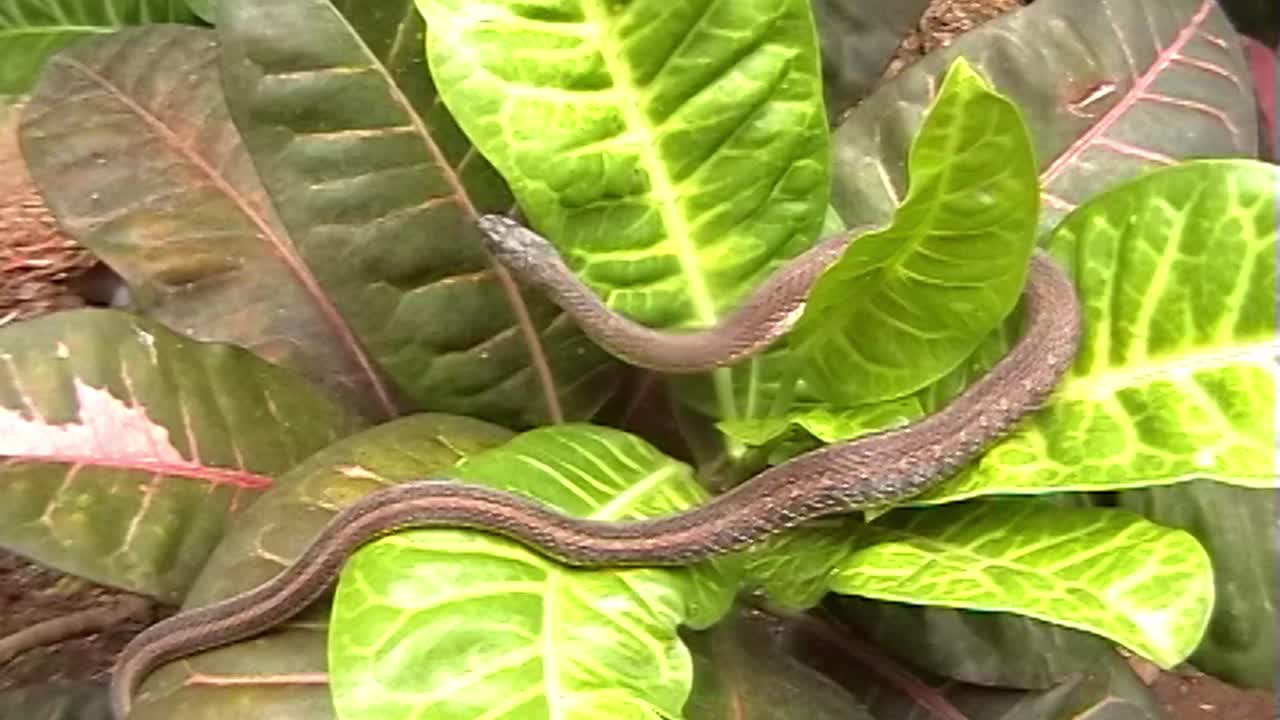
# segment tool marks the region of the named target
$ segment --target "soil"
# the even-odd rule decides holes
[[[21,168],[6,167],[6,159],[18,157],[3,145],[13,140],[7,121],[0,110],[0,324],[86,304],[75,284],[95,264],[90,254],[61,233]],[[117,607],[127,594],[35,565],[14,554],[0,551],[0,641],[18,631],[84,610]],[[174,611],[171,607],[153,606],[151,610],[91,634],[33,648],[0,665],[0,690],[53,682],[105,682],[112,662],[130,638],[148,624]],[[1207,676],[1152,672],[1145,676],[1173,720],[1274,720],[1277,705],[1272,693],[1237,689]],[[929,51],[947,45],[954,36],[1026,3],[1016,0],[934,0],[922,21],[920,29],[904,40],[885,75],[891,77]]]

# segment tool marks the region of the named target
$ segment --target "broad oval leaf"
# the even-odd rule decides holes
[[[874,720],[850,692],[816,670],[795,654],[787,622],[764,613],[745,609],[735,612],[708,631],[688,635],[695,662],[694,687],[682,717],[692,720]]]
[[[811,0],[821,47],[825,99],[828,116],[833,123],[877,84],[903,40],[921,21],[922,14],[929,5],[928,0],[903,0],[891,3],[850,0]]]
[[[537,5],[499,0],[418,0],[428,25],[428,56],[443,99],[473,142],[506,178],[532,226],[553,241],[579,276],[614,310],[652,327],[675,328],[713,325],[781,263],[811,246],[822,223],[829,187],[829,157],[816,38],[808,0],[738,0],[734,2],[643,0],[621,4],[594,0],[561,0]],[[722,369],[714,373],[717,411],[722,418],[736,416],[731,375]]]
[[[251,588],[275,575],[302,553],[321,528],[345,505],[380,487],[444,471],[469,455],[505,443],[513,434],[508,430],[466,417],[424,414],[405,417],[351,436],[312,455],[285,474],[243,514],[218,545],[184,601],[187,608],[205,605]],[[326,597],[289,622],[261,636],[192,656],[162,667],[149,677],[133,708],[132,719],[187,717],[225,718],[246,705],[275,720],[322,720],[335,717],[325,675],[329,604]]]
[[[943,74],[956,57],[964,56],[1023,110],[1035,141],[1042,188],[1041,231],[1051,230],[1065,215],[1100,191],[1150,170],[1195,157],[1255,157],[1258,147],[1256,110],[1238,37],[1215,0],[1038,0],[1031,5],[958,37],[950,47],[933,53],[898,76],[845,116],[833,135],[833,204],[848,224],[885,222],[906,192],[906,152]]]
[[[97,683],[70,683],[65,681],[25,686],[0,691],[0,717],[28,720],[113,720],[111,713],[106,687]]]
[[[186,0],[186,4],[196,15],[210,23],[216,22],[216,11],[218,0]]]
[[[335,600],[329,662],[335,702],[343,719],[407,717],[458,718],[643,718],[678,717],[689,693],[692,669],[689,652],[675,633],[680,623],[703,628],[727,613],[738,584],[732,557],[683,568],[571,569],[511,540],[467,530],[435,529],[404,532],[363,547],[345,567]],[[602,427],[566,425],[529,431],[497,449],[470,457],[448,475],[535,497],[562,512],[604,520],[627,520],[682,511],[707,497],[687,465],[671,460],[635,436]]]
[[[1221,483],[1202,480],[1172,486],[1124,491],[1116,495],[1119,505],[1144,515],[1155,522],[1185,530],[1202,542],[1213,561],[1217,596],[1213,616],[1204,639],[1189,660],[1198,669],[1241,687],[1274,689],[1277,652],[1276,638],[1277,554],[1280,550],[1280,529],[1277,522],[1277,493],[1273,490],[1234,487]]]
[[[417,407],[484,418],[516,427],[591,416],[614,388],[619,364],[585,338],[566,314],[543,297],[521,292],[508,273],[484,253],[475,222],[481,212],[507,212],[513,201],[501,178],[461,133],[440,102],[425,60],[424,23],[412,0],[369,2],[365,0],[224,0],[217,7],[227,99],[248,150],[301,258],[374,358]]]
[[[1014,689],[1046,689],[1096,668],[1099,662],[1114,652],[1114,645],[1103,637],[1009,612],[984,612],[874,600],[846,595],[832,596],[822,605],[880,648],[910,665],[912,669],[976,685]]]
[[[290,372],[267,363],[236,346],[191,342],[154,322],[115,311],[81,309],[17,323],[0,330],[0,455],[5,458],[0,478],[6,502],[0,505],[0,544],[66,572],[173,603],[182,598],[230,520],[271,484],[271,477],[361,426],[328,398]]]
[[[1112,651],[1086,672],[1075,674],[1050,689],[1032,691],[959,683],[943,679],[923,678],[940,699],[951,709],[951,716],[968,720],[1170,720],[1162,703],[1122,657]],[[869,673],[840,669],[837,676],[856,689],[859,697],[864,698],[875,718],[885,720],[936,720],[941,716],[934,709],[923,704],[918,693],[905,693],[886,688]]]
[[[0,6],[0,96],[24,94],[30,89],[46,60],[57,51],[80,38],[111,33],[124,26],[158,23],[199,22],[183,0],[95,0],[89,3],[82,0],[5,0]]]
[[[1034,245],[1038,204],[1035,162],[1030,138],[1015,105],[998,94],[962,58],[951,67],[910,151],[910,189],[888,228],[857,237],[843,256],[819,278],[789,339],[805,380],[823,401],[838,405],[855,405],[904,396],[935,380],[959,364],[1014,307],[1025,282],[1030,254]]]
[[[384,419],[400,412],[397,394],[284,230],[227,113],[218,70],[219,48],[213,31],[175,26],[150,26],[79,42],[51,59],[24,112],[20,140],[32,174],[62,226],[127,280],[137,309],[196,339],[235,342],[267,359],[301,371],[371,418]]]
[[[979,501],[933,508],[896,511],[869,525],[851,541],[829,578],[830,591],[890,601],[1020,614],[1105,636],[1168,669],[1183,661],[1199,643],[1212,612],[1214,588],[1209,556],[1190,534],[1156,525],[1126,511],[1107,508],[1072,508],[1029,499]]]
[[[977,464],[912,500],[927,505],[988,494],[1107,490],[1178,483],[1198,476],[1250,487],[1276,487],[1277,473],[1275,453],[1277,349],[1275,291],[1276,251],[1276,189],[1280,168],[1255,161],[1205,160],[1153,172],[1103,194],[1067,218],[1049,239],[1049,251],[1073,273],[1082,304],[1084,334],[1075,365],[1044,409],[987,452]]]

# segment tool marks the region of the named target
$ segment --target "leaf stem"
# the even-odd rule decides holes
[[[795,390],[799,377],[799,363],[791,357],[787,362],[776,393],[773,398],[767,417],[772,418],[781,417],[791,406],[794,399]]]

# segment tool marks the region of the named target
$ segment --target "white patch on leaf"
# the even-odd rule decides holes
[[[79,407],[79,421],[60,424],[29,419],[19,412],[8,408],[0,408],[0,455],[27,457],[83,458],[90,462],[139,461],[184,465],[190,464],[170,442],[168,430],[147,417],[145,408],[127,405],[106,391],[85,384],[77,379],[73,379]]]
[[[1217,457],[1215,452],[1210,449],[1201,449],[1194,455],[1194,461],[1197,466],[1203,468],[1213,468],[1217,463]]]
[[[380,476],[361,466],[348,465],[338,468],[339,472],[344,476],[350,478],[377,480],[381,480]]]

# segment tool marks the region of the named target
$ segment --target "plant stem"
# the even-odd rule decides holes
[[[786,365],[776,393],[771,404],[767,417],[771,418],[780,417],[789,409],[793,401],[799,377],[799,363],[790,358]]]

